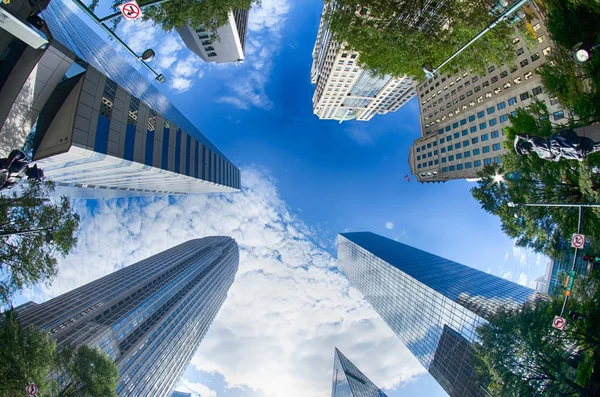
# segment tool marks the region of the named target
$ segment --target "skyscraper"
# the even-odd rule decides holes
[[[334,363],[332,393],[332,397],[388,397],[372,382],[349,360],[335,347]]]
[[[500,307],[517,307],[536,296],[535,291],[517,284],[372,233],[362,232],[358,233],[343,233],[338,236],[338,266],[406,346],[446,391],[452,397],[472,397],[482,395],[482,390],[473,380],[471,343],[475,341],[477,327],[483,323],[486,316]]]
[[[32,48],[17,37],[4,33],[0,39],[0,50],[7,54],[0,75],[0,143],[7,141],[18,148],[33,130],[33,158],[50,178],[67,194],[85,197],[118,197],[162,193],[175,194],[237,191],[240,186],[239,170],[184,116],[144,77],[83,22],[61,1],[51,3],[41,15],[48,26],[43,30],[49,42],[46,48]]]
[[[177,391],[173,391],[173,392],[170,397],[192,397],[191,393],[186,393]]]
[[[358,65],[358,53],[345,49],[343,43],[339,43],[333,39],[325,17],[326,9],[332,5],[328,3],[324,8],[313,53],[313,60],[311,72],[311,82],[316,85],[312,101],[314,113],[321,119],[328,119],[342,121],[354,119],[362,121],[368,121],[376,114],[384,114],[390,111],[396,111],[410,100],[415,94],[416,82],[406,76],[398,78],[390,76],[381,77],[373,75]]]
[[[189,25],[186,25],[177,29],[180,36],[188,48],[206,62],[224,63],[237,62],[243,62],[245,57],[246,34],[247,30],[249,10],[237,9],[229,12],[227,23],[217,29],[218,39],[214,40],[211,37],[211,33],[201,26],[195,28]]]
[[[527,43],[529,39],[516,35],[513,40],[517,57],[514,65],[490,65],[483,75],[468,71],[452,75],[442,73],[419,84],[417,88],[421,120],[421,137],[416,139],[409,153],[409,167],[419,182],[444,182],[448,180],[467,178],[478,178],[477,173],[486,165],[500,162],[500,155],[505,153],[503,129],[510,125],[509,116],[515,115],[518,108],[526,108],[536,99],[547,104],[552,123],[564,124],[568,122],[568,112],[562,108],[557,99],[549,96],[545,93],[541,83],[541,77],[535,70],[547,62],[546,58],[552,53],[552,43],[542,18],[538,16],[531,21],[531,32],[535,37],[535,47]],[[527,15],[536,15],[535,9],[531,8]]]
[[[117,385],[117,393],[121,396],[168,396],[189,363],[225,299],[238,268],[239,254],[236,242],[228,237],[215,236],[191,240],[112,273],[41,304],[32,306],[20,312],[18,318],[25,325],[31,324],[47,331],[56,339],[58,348],[66,344],[96,346],[115,360],[120,374]]]

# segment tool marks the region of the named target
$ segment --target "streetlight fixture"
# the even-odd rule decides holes
[[[22,230],[16,230],[6,231],[0,232],[0,237],[14,235],[28,235],[38,233],[45,232],[44,236],[46,243],[50,243],[54,240],[54,236],[52,232],[55,231],[55,227],[49,227],[47,228],[41,228]]]
[[[595,46],[588,47],[581,42],[576,44],[573,48],[573,58],[576,62],[581,63],[585,63],[592,57],[592,52],[600,46],[600,44],[596,44]]]
[[[101,28],[126,50],[138,60],[156,76],[156,80],[160,83],[164,83],[167,79],[163,75],[158,73],[150,66],[147,63],[155,57],[155,52],[151,49],[145,50],[141,56],[137,55],[126,43],[104,24],[104,21],[111,19],[122,14],[118,13],[112,14],[104,18],[100,19],[80,0],[73,0],[73,2],[97,24]],[[146,6],[151,5],[158,4],[159,2],[152,2],[151,4],[147,4]],[[163,2],[167,0],[161,0],[160,2]]]

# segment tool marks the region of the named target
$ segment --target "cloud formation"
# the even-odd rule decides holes
[[[338,347],[380,387],[393,388],[425,371],[383,321],[337,269],[335,259],[315,242],[322,239],[291,212],[279,196],[274,182],[265,171],[250,168],[243,170],[242,177],[245,187],[242,192],[225,195],[194,195],[179,197],[100,201],[93,208],[80,201],[79,208],[82,218],[78,245],[74,252],[60,263],[58,277],[51,286],[37,289],[37,300],[52,297],[187,240],[210,235],[229,235],[236,239],[240,247],[240,268],[226,300],[191,363],[199,371],[222,373],[228,387],[244,387],[260,391],[267,397],[326,397],[330,392],[334,347]],[[183,381],[180,386],[199,391],[202,387]]]
[[[388,222],[385,223],[386,230],[387,229],[392,230],[394,228],[394,224],[393,223],[388,221]]]

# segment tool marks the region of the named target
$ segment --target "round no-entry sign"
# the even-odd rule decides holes
[[[126,3],[119,5],[119,8],[124,17],[128,20],[134,20],[138,18],[142,15],[140,6],[138,5],[136,1],[133,0]]]
[[[572,239],[572,247],[578,249],[583,248],[583,247],[585,243],[585,236],[581,234],[573,234]]]
[[[555,317],[552,324],[554,328],[561,330],[563,330],[566,324],[566,323],[565,319],[559,316],[555,316]]]
[[[26,387],[26,391],[30,396],[34,396],[37,394],[38,390],[37,386],[33,383],[31,383]]]

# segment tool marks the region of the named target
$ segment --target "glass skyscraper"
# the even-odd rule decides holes
[[[116,390],[121,397],[147,396],[160,397],[169,396],[191,359],[224,301],[238,268],[239,252],[236,241],[228,237],[214,236],[189,241],[119,270],[41,304],[31,306],[18,313],[18,318],[24,326],[31,324],[47,331],[56,339],[58,348],[66,344],[97,346],[116,361],[120,374]]]
[[[332,393],[332,397],[388,397],[372,382],[349,360],[335,347],[334,363]]]
[[[447,392],[452,397],[471,397],[483,395],[483,391],[473,380],[471,343],[476,340],[475,329],[484,322],[487,315],[501,307],[515,307],[535,298],[536,292],[526,287],[386,238],[369,232],[343,233],[338,236],[338,266],[413,354]]]

